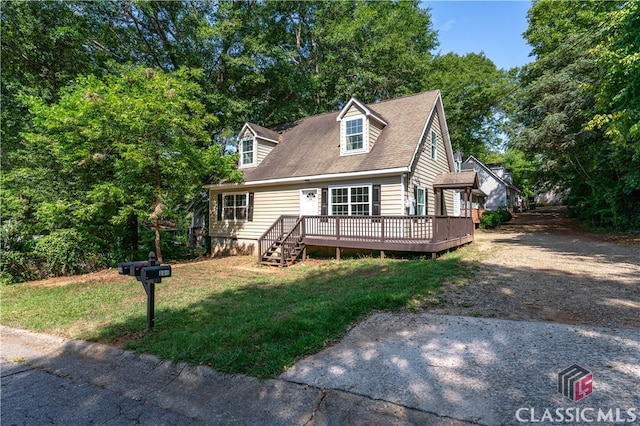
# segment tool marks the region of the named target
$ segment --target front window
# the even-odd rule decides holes
[[[242,140],[241,139],[240,148],[241,165],[249,165],[254,163],[254,138],[246,138]]]
[[[346,151],[362,150],[364,145],[363,144],[364,139],[363,126],[363,121],[362,117],[357,119],[350,120],[345,123],[346,147]]]
[[[223,197],[223,219],[228,220],[246,220],[247,216],[247,193],[243,193],[239,194],[225,194]]]
[[[359,187],[331,188],[331,211],[332,215],[362,215],[366,216],[370,215],[370,186],[362,186]]]
[[[423,188],[418,188],[417,190],[416,211],[417,215],[422,216],[426,215],[426,190]]]

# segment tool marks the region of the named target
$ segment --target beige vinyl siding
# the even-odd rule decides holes
[[[270,142],[259,138],[255,138],[257,139],[257,164],[258,166],[277,144]]]
[[[359,108],[358,108],[354,103],[344,115],[342,120],[347,120],[352,117],[360,115],[364,115],[364,111]]]
[[[432,119],[428,127],[417,153],[416,163],[412,177],[407,188],[407,195],[412,196],[414,185],[426,188],[428,204],[428,214],[435,214],[435,199],[432,185],[436,176],[442,173],[450,172],[446,149],[443,139],[437,112],[435,110]],[[454,191],[450,190],[445,190],[445,204],[446,208],[445,215],[453,215],[453,201]],[[435,131],[437,138],[437,149],[436,160],[431,159],[431,130]]]
[[[318,213],[320,215],[321,189],[326,187],[381,184],[381,215],[399,215],[403,201],[400,176],[390,176],[392,177],[361,179],[325,182],[314,184],[307,183],[255,188],[250,188],[239,186],[237,190],[226,190],[222,191],[210,190],[210,236],[215,237],[230,237],[245,240],[256,240],[282,215],[298,215],[300,208],[300,193],[302,189],[317,189]],[[222,193],[240,193],[243,192],[254,192],[253,221],[241,221],[217,220],[217,194]]]
[[[369,149],[369,150],[372,148],[376,141],[382,131],[382,124],[378,123],[377,120],[368,120],[369,124],[368,125]]]

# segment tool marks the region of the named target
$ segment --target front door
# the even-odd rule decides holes
[[[300,216],[309,216],[318,215],[318,204],[317,189],[305,189],[300,191]]]

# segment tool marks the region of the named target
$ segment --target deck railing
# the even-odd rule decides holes
[[[462,217],[448,216],[446,217],[436,217],[434,223],[434,242],[438,242],[451,240],[461,238],[469,235],[473,235],[474,227],[472,219],[468,217]]]
[[[431,216],[281,216],[263,235],[258,241],[260,259],[277,245],[279,249],[278,256],[282,265],[299,243],[305,239],[310,239],[317,243],[322,239],[326,243],[333,240],[338,248],[341,242],[349,241],[349,246],[356,247],[358,242],[362,242],[362,247],[380,246],[395,247],[399,244],[410,246],[429,244],[440,246],[444,242],[453,242],[446,247],[455,246],[458,239],[469,241],[469,236],[473,239],[474,225],[471,217]]]
[[[405,241],[435,241],[439,238],[447,239],[446,234],[434,235],[434,229],[439,229],[438,224],[442,219],[449,219],[434,216],[304,216],[304,237],[357,241],[378,241],[382,242]],[[456,233],[464,231],[460,226],[453,226],[458,222],[445,223],[443,229],[450,229]],[[453,218],[461,219],[460,224],[465,221],[469,222],[469,218]]]

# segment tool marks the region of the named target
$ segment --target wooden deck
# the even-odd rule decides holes
[[[429,253],[433,254],[472,242],[474,238],[474,225],[471,217],[408,216],[281,216],[259,240],[259,262],[284,266],[293,262],[299,255],[306,256],[305,246],[336,247],[336,258],[340,258],[340,248],[349,248],[373,250],[386,251],[405,251]]]

